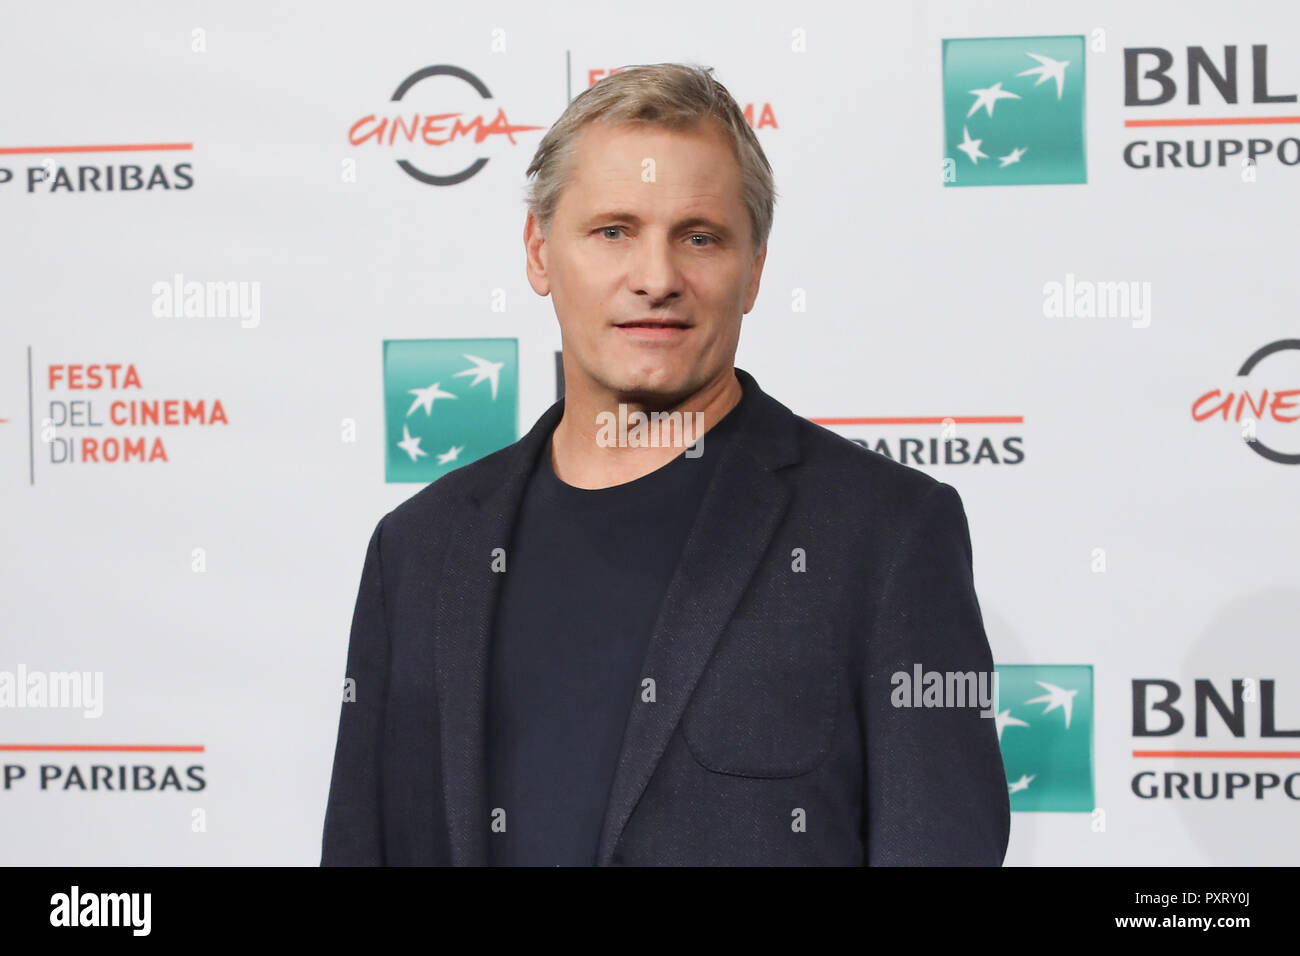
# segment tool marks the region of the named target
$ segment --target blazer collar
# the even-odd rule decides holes
[[[653,708],[632,702],[597,849],[596,865],[614,863],[618,839],[666,747],[720,635],[750,581],[789,503],[790,491],[776,471],[800,459],[795,414],[763,391],[750,374],[736,367],[735,374],[747,394],[734,435],[724,448],[670,582],[651,636],[641,673],[656,679],[657,701]],[[499,454],[483,460],[452,528],[442,574],[429,583],[435,590],[434,636],[444,794],[453,865],[486,865],[492,808],[486,807],[486,704],[489,644],[501,576],[491,570],[494,549],[509,550],[512,527],[534,464],[564,412],[562,397],[546,410],[525,436]]]

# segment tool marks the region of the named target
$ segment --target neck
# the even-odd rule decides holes
[[[680,412],[686,429],[700,428],[689,432],[692,440],[708,431],[740,401],[743,390],[732,368],[727,368],[722,375],[682,401],[667,407],[653,406],[637,401],[629,401],[612,394],[598,396],[586,389],[566,390],[564,413],[553,434],[551,444],[551,462],[555,475],[567,484],[584,489],[600,489],[632,481],[660,468],[684,452],[683,445],[637,446],[597,441],[601,430],[599,415],[604,412],[618,420],[620,403],[625,417],[634,412]]]

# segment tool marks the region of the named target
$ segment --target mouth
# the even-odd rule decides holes
[[[615,324],[620,328],[681,329],[687,329],[691,326],[685,320],[667,319],[656,319],[648,318],[627,321]]]
[[[614,326],[627,336],[643,340],[658,341],[669,341],[679,339],[687,333],[692,326],[684,320],[666,319],[637,319],[619,323]]]

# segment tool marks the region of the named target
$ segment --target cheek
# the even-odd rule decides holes
[[[594,277],[608,274],[598,270],[581,268],[581,263],[572,263],[570,267],[552,276],[551,294],[557,308],[570,318],[569,324],[575,327],[575,331],[593,328],[605,313],[604,303],[610,300],[609,280],[603,278],[598,280]]]
[[[729,307],[744,300],[747,290],[745,277],[740,271],[731,271],[724,275],[719,275],[715,273],[701,274],[694,287],[699,290],[702,298],[721,307]]]

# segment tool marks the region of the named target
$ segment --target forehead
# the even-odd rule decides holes
[[[657,198],[672,196],[722,202],[740,201],[742,174],[728,138],[716,122],[706,120],[687,128],[675,129],[644,123],[589,123],[577,135],[569,180],[575,188],[564,191],[580,202],[606,198],[612,195],[625,195],[628,199],[647,196],[645,172],[652,159],[655,185],[663,187],[653,191]]]

